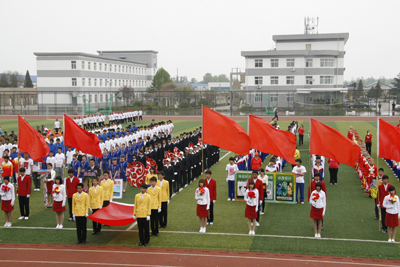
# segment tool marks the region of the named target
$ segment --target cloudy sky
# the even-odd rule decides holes
[[[179,68],[179,75],[200,80],[207,71],[213,74],[229,74],[231,68],[244,68],[244,60],[241,56],[241,51],[252,50],[270,50],[273,46],[272,35],[285,34],[301,34],[304,30],[304,16],[319,16],[319,33],[333,33],[348,32],[350,36],[346,46],[345,67],[345,79],[374,76],[395,77],[400,71],[400,62],[399,35],[400,17],[398,13],[400,1],[396,0],[374,1],[369,0],[301,1],[266,1],[220,1],[216,0],[188,1],[172,1],[99,0],[61,1],[17,0],[15,1],[2,1],[0,20],[1,29],[0,72],[8,70],[17,70],[24,73],[27,69],[32,74],[36,74],[36,64],[33,52],[83,52],[95,54],[97,50],[155,50],[159,52],[158,57],[159,64],[174,76]]]

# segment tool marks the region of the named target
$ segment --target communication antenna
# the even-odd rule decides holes
[[[305,17],[304,22],[304,34],[318,34],[318,26],[319,18],[317,17]]]

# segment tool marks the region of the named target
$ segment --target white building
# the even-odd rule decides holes
[[[248,90],[255,91],[269,97],[273,106],[288,106],[288,102],[297,101],[303,103],[313,103],[319,99],[339,100],[340,101],[344,99],[344,94],[348,90],[343,85],[345,45],[349,37],[349,33],[342,33],[318,34],[311,34],[274,35],[273,39],[276,45],[275,50],[261,51],[242,51],[241,54],[245,59],[246,66],[244,86]],[[257,107],[265,107],[264,98],[252,95],[247,101]]]
[[[135,92],[140,92],[145,91],[150,85],[157,69],[157,56],[158,52],[150,50],[144,51],[97,51],[98,55],[75,52],[70,53],[66,52],[56,53],[35,53],[37,65],[37,76],[38,104],[44,106],[54,106],[61,107],[82,105],[84,96],[89,101],[92,108],[103,108],[108,99],[125,86],[133,88]]]

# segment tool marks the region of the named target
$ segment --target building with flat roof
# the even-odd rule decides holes
[[[141,51],[97,51],[98,55],[76,52],[46,52],[48,53],[35,52],[37,67],[37,80],[38,104],[45,106],[57,106],[57,107],[82,105],[85,98],[87,106],[93,108],[103,108],[109,99],[114,96],[122,88],[126,86],[131,88],[136,92],[143,92],[149,87],[156,72],[157,68],[157,51],[149,50]]]

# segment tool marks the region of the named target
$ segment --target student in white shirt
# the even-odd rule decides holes
[[[301,204],[304,204],[304,185],[305,183],[304,178],[304,174],[307,172],[305,167],[301,165],[302,161],[301,159],[296,159],[296,163],[297,165],[293,168],[292,172],[295,173],[296,177],[296,203],[298,203],[298,192],[300,189],[300,200]]]
[[[4,182],[0,188],[1,202],[1,209],[5,212],[5,216],[6,222],[4,226],[5,227],[11,227],[13,218],[13,214],[15,199],[15,193],[13,184],[10,181],[10,176],[6,176],[3,178]]]
[[[57,175],[58,175],[62,177],[64,176],[65,159],[65,155],[62,153],[62,149],[60,148],[58,148],[58,152],[55,156],[55,164]]]
[[[205,180],[200,178],[199,182],[199,186],[196,190],[195,194],[195,198],[197,201],[197,216],[199,217],[200,229],[199,233],[205,233],[206,231],[207,220],[210,202],[210,196],[208,188],[205,185]]]
[[[260,174],[258,176],[258,180],[259,178],[262,182],[263,183],[264,199],[267,197],[267,192],[266,190],[268,186],[268,176],[265,175],[265,172],[263,168],[260,168]],[[265,206],[265,200],[262,200],[262,212],[261,210],[260,215],[262,215],[264,214]]]
[[[55,165],[56,161],[55,157],[53,156],[53,152],[51,151],[50,150],[49,155],[46,160],[46,164],[50,163],[53,167],[53,169],[55,169]]]
[[[60,127],[60,123],[57,118],[56,121],[54,123],[54,127],[55,129],[57,135]]]
[[[24,153],[24,158],[20,160],[20,166],[25,168],[25,175],[30,176],[31,176],[32,172],[33,164],[33,160],[29,158],[29,154],[28,153]]]
[[[246,202],[245,217],[248,218],[249,235],[255,235],[255,231],[257,214],[258,210],[259,202],[259,193],[255,186],[255,184],[254,180],[249,180],[248,184],[248,188],[245,193],[244,198]]]
[[[326,210],[326,195],[324,191],[322,189],[322,185],[319,181],[315,185],[316,190],[312,192],[310,197],[309,202],[311,205],[311,209],[310,216],[313,220],[313,226],[316,238],[320,238],[321,236],[322,223]]]
[[[235,175],[238,170],[238,168],[236,164],[234,164],[234,158],[232,157],[229,158],[229,163],[226,167],[227,175],[226,181],[228,182],[228,197],[227,201],[235,201],[235,195],[234,191],[235,187]]]
[[[53,184],[52,191],[52,195],[54,199],[53,206],[53,211],[56,212],[56,218],[57,224],[56,229],[62,229],[63,227],[64,216],[65,208],[66,194],[65,187],[62,183],[62,179],[60,175],[55,178],[55,184]]]
[[[50,172],[44,180],[46,186],[45,190],[47,191],[47,208],[51,208],[53,203],[53,197],[52,192],[55,179],[56,175],[56,172],[54,171],[51,163],[47,163],[47,169],[51,171]]]
[[[68,151],[66,153],[67,168],[69,169],[71,167],[71,163],[73,159],[73,154],[74,156],[75,152],[71,150],[71,147],[68,147]]]
[[[396,195],[396,191],[394,186],[390,186],[389,189],[389,195],[385,196],[382,205],[386,208],[385,225],[387,225],[389,238],[388,242],[395,242],[396,231],[396,227],[400,226],[399,225],[400,211],[400,201],[398,196]]]

